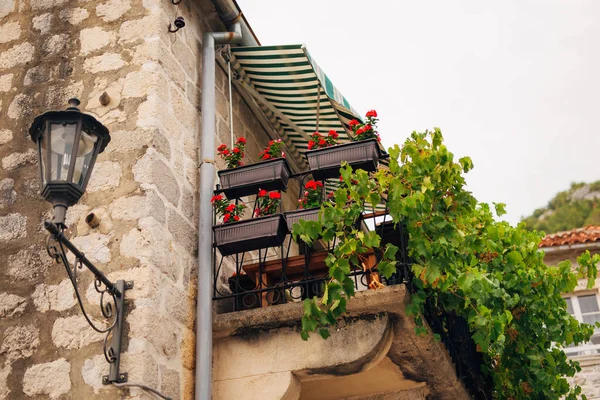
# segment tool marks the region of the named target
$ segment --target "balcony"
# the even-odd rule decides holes
[[[269,226],[275,231],[283,229],[283,233],[262,231],[257,226],[245,230],[245,241],[231,243],[226,236],[215,241],[213,259],[213,298],[217,312],[215,337],[220,338],[243,337],[269,331],[297,326],[302,316],[302,300],[322,295],[324,282],[329,279],[325,258],[336,245],[335,240],[328,242],[319,240],[311,246],[294,241],[291,232],[293,223],[300,219],[317,219],[320,208],[289,212],[281,207]],[[358,295],[348,303],[349,316],[380,319],[385,314],[394,327],[402,320],[401,327],[392,328],[394,340],[422,343],[411,349],[398,350],[396,356],[389,348],[386,360],[413,364],[404,368],[415,369],[414,377],[434,387],[427,393],[450,394],[457,398],[491,399],[492,382],[481,374],[482,356],[476,350],[465,321],[436,308],[429,302],[424,316],[431,331],[440,335],[442,343],[416,337],[411,319],[407,317],[403,306],[410,298],[411,280],[408,233],[403,224],[391,221],[384,204],[377,207],[366,208],[355,228],[361,231],[375,230],[381,238],[382,247],[389,242],[398,246],[396,272],[387,280],[377,272],[377,265],[382,256],[380,249],[374,249],[362,255],[362,265],[352,269],[351,274]],[[448,372],[441,365],[449,364],[466,389],[464,393],[448,383]],[[290,186],[303,187],[310,173],[290,174]],[[303,386],[307,393],[320,386],[303,379]],[[249,195],[243,199],[254,211],[256,199]],[[427,371],[441,370],[438,376],[427,376]],[[422,346],[421,350],[407,358],[407,352],[413,353]],[[299,340],[299,331],[291,336]],[[218,188],[214,194],[222,193],[224,189]],[[241,203],[243,198],[237,197],[236,204]],[[365,301],[371,302],[369,308],[364,306]],[[440,362],[440,349],[445,356]],[[322,342],[319,337],[310,340]],[[421,398],[414,393],[411,398]]]

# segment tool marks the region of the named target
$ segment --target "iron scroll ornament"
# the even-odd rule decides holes
[[[103,352],[106,360],[110,366],[109,375],[102,376],[102,383],[107,384],[127,382],[127,373],[119,372],[122,340],[124,323],[125,291],[133,288],[133,282],[129,281],[119,280],[115,283],[111,281],[87,259],[85,255],[74,246],[64,235],[64,226],[45,221],[45,228],[52,234],[48,237],[46,246],[49,256],[58,263],[62,263],[73,286],[77,301],[88,324],[97,332],[106,334],[103,343]],[[86,311],[81,298],[77,281],[77,271],[81,270],[85,265],[94,275],[94,288],[100,295],[99,305],[103,317],[111,321],[107,327],[99,327],[91,319]],[[67,256],[67,249],[76,257],[73,266]]]

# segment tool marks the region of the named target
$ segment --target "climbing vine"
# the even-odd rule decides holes
[[[336,237],[338,244],[326,258],[330,278],[326,283],[322,298],[305,299],[301,336],[307,341],[311,332],[317,332],[324,338],[329,337],[329,329],[346,310],[347,300],[354,295],[354,284],[348,275],[353,267],[360,267],[365,253],[380,246],[380,238],[375,232],[361,233],[354,223],[363,211],[366,203],[377,204],[386,199],[391,218],[397,223],[404,223],[410,235],[409,253],[412,263],[414,293],[406,311],[414,317],[420,333],[426,332],[421,317],[426,298],[447,312],[455,313],[468,321],[472,337],[484,359],[484,373],[491,374],[494,382],[494,396],[499,399],[532,399],[585,398],[578,386],[571,387],[566,379],[581,369],[576,361],[568,360],[561,347],[588,341],[593,331],[593,326],[577,322],[566,310],[566,303],[560,294],[574,291],[578,279],[587,278],[589,288],[594,285],[600,256],[586,253],[579,258],[577,270],[573,270],[568,260],[554,266],[543,264],[543,254],[537,250],[543,233],[527,231],[522,223],[515,227],[494,218],[504,214],[504,204],[479,203],[465,187],[464,174],[474,167],[468,156],[455,160],[444,144],[441,131],[437,128],[433,132],[413,133],[403,146],[390,148],[389,169],[381,169],[370,175],[361,170],[354,172],[347,165],[341,169],[342,184],[333,194],[334,201],[323,204],[319,221],[302,221],[294,226],[293,233],[295,238],[311,243],[319,238],[329,241]],[[388,243],[381,251],[383,256],[377,268],[387,278],[394,273],[398,248]]]

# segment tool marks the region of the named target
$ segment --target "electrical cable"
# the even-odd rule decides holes
[[[165,400],[172,400],[172,398],[163,394],[157,390],[146,385],[137,383],[119,383],[113,382],[112,384],[117,387],[120,388],[136,387],[137,388],[148,391]]]

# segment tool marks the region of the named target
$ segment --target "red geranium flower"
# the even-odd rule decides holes
[[[308,149],[311,150],[312,150],[313,146],[314,148],[315,142],[313,140],[309,140],[308,145]]]
[[[235,205],[233,204],[228,205],[225,209],[226,211],[231,212],[235,209]]]
[[[241,137],[237,140],[237,143],[241,143],[246,144],[247,142],[247,140],[245,138]]]
[[[366,113],[366,117],[374,118],[377,117],[377,112],[375,110],[371,110]]]
[[[273,191],[269,193],[269,198],[274,199],[279,199],[281,198],[281,194],[279,192]]]
[[[260,197],[263,197],[267,195],[268,192],[266,190],[262,189],[260,189],[258,193],[259,198]]]
[[[336,137],[337,139],[339,135],[338,134],[335,130],[330,130],[329,132],[329,136],[335,139]]]
[[[231,215],[229,213],[225,213],[227,214],[224,214],[223,218],[223,222],[226,222],[224,223],[228,222],[229,218],[230,220]]]
[[[240,150],[239,148],[235,148],[234,147],[233,152],[237,154],[238,152],[239,154]]]
[[[236,221],[239,221],[240,219],[241,218],[237,215],[234,215],[233,219]]]
[[[348,124],[350,127],[351,128],[352,128],[360,123],[359,122],[359,121],[355,119],[351,120]]]
[[[223,196],[220,194],[218,195],[216,195],[211,198],[211,202],[213,202],[223,200]]]

